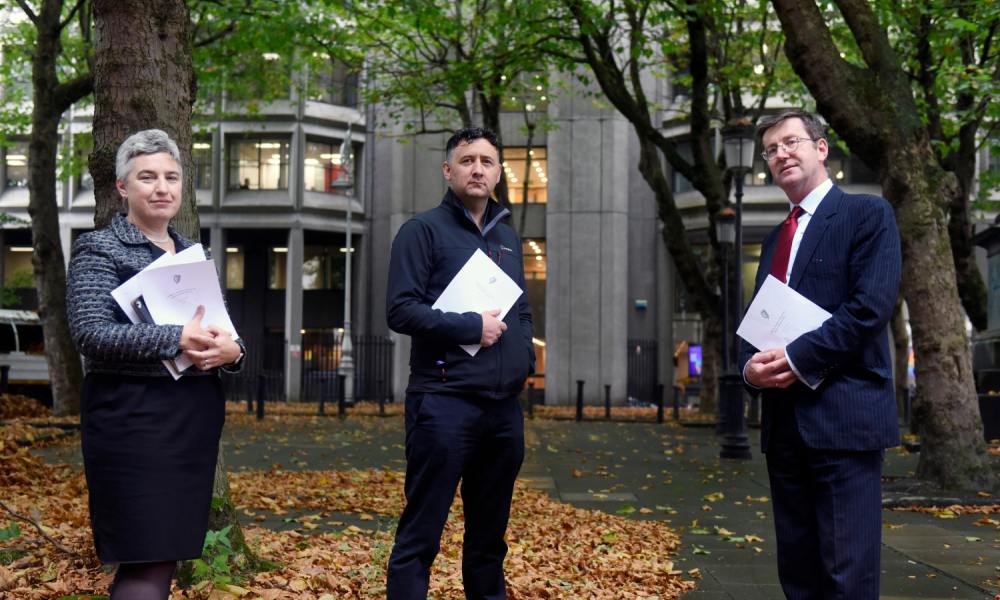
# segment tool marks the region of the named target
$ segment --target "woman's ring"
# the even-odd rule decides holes
[[[209,366],[209,359],[205,359],[204,365],[207,367]]]

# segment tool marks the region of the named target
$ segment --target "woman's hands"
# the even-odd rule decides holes
[[[183,329],[179,347],[194,363],[197,368],[204,371],[235,362],[243,350],[232,338],[230,333],[214,325],[210,325],[207,329],[201,328],[201,320],[204,315],[204,306],[199,306],[194,317]]]

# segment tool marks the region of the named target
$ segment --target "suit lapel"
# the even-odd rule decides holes
[[[811,218],[798,248],[792,270],[792,276],[788,284],[792,289],[796,289],[813,254],[824,234],[829,224],[829,219],[836,214],[843,193],[835,184],[817,207],[816,212]]]

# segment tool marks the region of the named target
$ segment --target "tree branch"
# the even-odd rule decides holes
[[[69,14],[63,21],[59,23],[58,28],[60,31],[65,28],[68,24],[74,17],[74,16],[81,7],[88,0],[77,0],[77,2],[74,6]]]
[[[25,516],[20,515],[14,512],[4,503],[0,501],[0,507],[1,507],[14,517],[20,519],[29,523],[36,528],[39,534],[47,540],[60,551],[71,556],[78,556],[78,554],[62,547],[43,531],[40,525],[39,525],[33,520]]]

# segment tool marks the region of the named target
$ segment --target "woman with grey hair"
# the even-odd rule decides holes
[[[111,591],[111,600],[163,600],[168,597],[177,561],[200,558],[208,524],[216,459],[226,410],[218,369],[236,373],[242,366],[243,346],[216,325],[202,326],[203,306],[187,325],[132,324],[110,293],[166,252],[173,254],[194,244],[168,225],[181,206],[182,175],[177,144],[162,130],[147,130],[132,135],[119,147],[116,164],[117,183],[127,214],[116,214],[107,228],[82,234],[73,246],[67,278],[68,310],[73,341],[84,358],[86,372],[81,401],[81,436],[94,541],[100,562],[120,564]],[[175,381],[161,361],[178,358],[183,352],[195,362]]]

